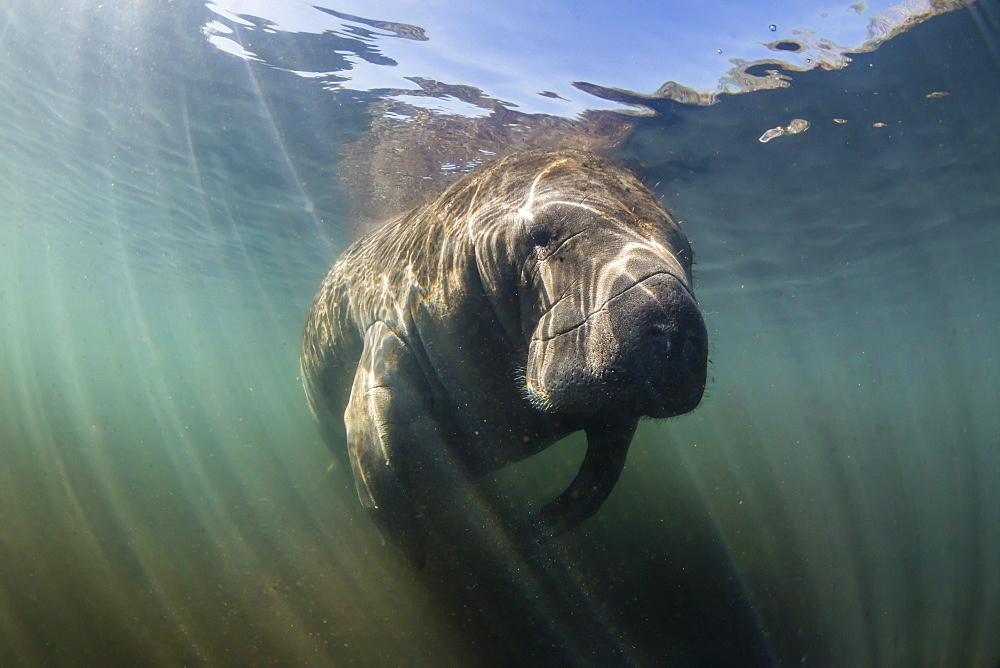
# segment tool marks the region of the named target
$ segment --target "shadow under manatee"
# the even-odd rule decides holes
[[[436,514],[428,536],[427,563],[421,575],[437,606],[479,651],[483,665],[602,665],[752,666],[773,664],[765,639],[713,521],[698,492],[678,461],[677,469],[664,477],[667,483],[652,508],[671,508],[667,518],[621,489],[628,486],[627,474],[598,515],[564,536],[524,548],[526,502],[492,477],[475,485],[451,484],[449,503]]]

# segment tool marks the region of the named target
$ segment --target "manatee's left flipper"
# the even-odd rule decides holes
[[[586,428],[588,448],[577,476],[566,490],[540,511],[541,530],[551,536],[555,536],[574,527],[594,514],[608,497],[616,483],[624,467],[629,447],[637,425],[637,420],[624,423],[598,423]]]
[[[425,553],[424,528],[420,525],[416,490],[413,483],[414,467],[421,466],[421,457],[442,443],[437,428],[427,411],[425,381],[419,366],[405,343],[382,322],[376,322],[365,334],[363,351],[345,414],[349,452],[359,498],[375,520],[381,531],[397,544],[418,568],[423,566]]]

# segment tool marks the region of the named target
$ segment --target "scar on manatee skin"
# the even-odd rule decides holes
[[[783,127],[779,126],[768,130],[758,139],[762,143],[766,143],[778,137],[786,135],[797,134],[803,132],[809,128],[810,124],[807,120],[801,119],[793,119],[788,126]]]

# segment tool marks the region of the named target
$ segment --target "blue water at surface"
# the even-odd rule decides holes
[[[679,218],[696,251],[696,288],[712,342],[709,388],[700,407],[688,416],[640,425],[622,480],[597,516],[553,544],[548,564],[497,560],[489,570],[460,550],[419,572],[382,540],[358,502],[350,472],[324,445],[306,406],[298,376],[298,339],[315,288],[336,255],[358,235],[344,155],[372,130],[380,92],[337,90],[287,71],[292,60],[319,71],[327,44],[303,33],[244,32],[267,62],[241,59],[212,45],[202,28],[220,15],[198,2],[63,3],[57,11],[18,1],[0,8],[0,539],[0,665],[144,664],[577,665],[998,665],[1000,654],[1000,381],[1000,9],[985,1],[916,24],[839,70],[794,72],[789,87],[725,96],[709,107],[656,100],[656,115],[637,116],[613,155],[637,171]],[[572,480],[584,442],[571,438],[489,479],[513,506],[543,502]],[[799,117],[810,129],[763,143],[758,137]]]

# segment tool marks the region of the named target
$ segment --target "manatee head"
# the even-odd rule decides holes
[[[605,416],[666,418],[695,409],[705,389],[708,348],[707,331],[693,293],[691,276],[692,250],[683,232],[650,191],[624,168],[589,153],[567,152],[544,156],[550,163],[534,167],[500,222],[504,249],[500,254],[516,278],[495,276],[519,287],[507,300],[517,303],[518,333],[524,345],[523,392],[536,409],[554,415],[585,419]]]
[[[701,399],[706,382],[707,332],[691,288],[690,270],[681,251],[666,244],[662,238],[623,226],[621,222],[575,204],[554,204],[535,217],[526,236],[534,246],[533,256],[525,263],[527,295],[523,320],[528,347],[524,381],[527,396],[536,407],[551,413],[583,414],[607,411],[660,418],[682,414],[693,409]]]

